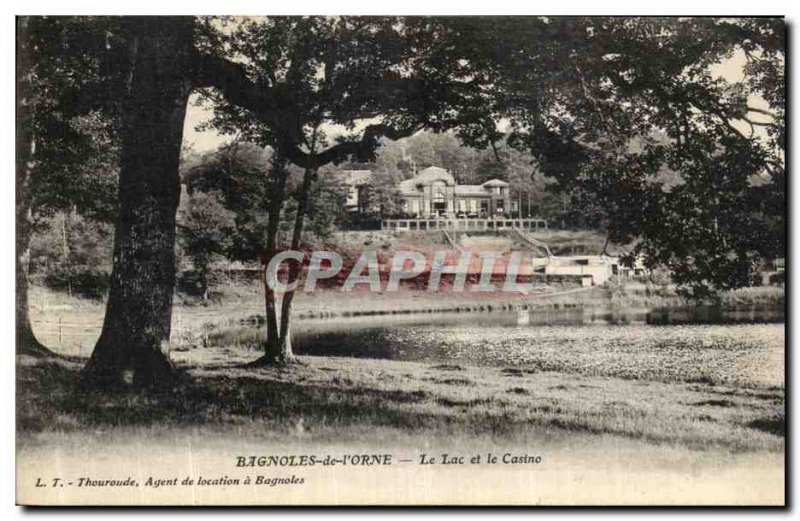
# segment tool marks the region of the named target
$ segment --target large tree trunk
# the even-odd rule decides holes
[[[189,18],[138,18],[132,21],[132,65],[128,97],[124,106],[120,182],[120,214],[116,224],[113,265],[109,297],[102,331],[85,371],[86,383],[95,388],[132,386],[164,389],[172,384],[173,369],[161,348],[169,341],[176,269],[174,252],[176,217],[180,194],[180,186],[178,170],[186,106],[191,87],[188,77],[192,46],[192,24]]]
[[[30,242],[33,225],[31,191],[31,178],[34,170],[36,150],[35,112],[30,72],[30,58],[27,46],[27,20],[23,17],[18,22],[18,55],[16,77],[17,96],[16,101],[16,179],[16,202],[16,237],[15,266],[16,270],[15,289],[16,327],[16,354],[39,355],[54,355],[36,339],[30,324],[28,294],[28,280],[30,261]]]
[[[17,202],[16,249],[16,283],[15,287],[16,321],[16,353],[34,356],[50,356],[55,355],[37,340],[31,326],[29,311],[28,286],[28,279],[30,260],[30,244],[32,217],[29,205]]]

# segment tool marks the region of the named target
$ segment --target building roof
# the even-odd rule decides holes
[[[506,182],[498,179],[492,179],[490,180],[485,182],[480,186],[487,187],[506,187],[510,184]]]
[[[399,182],[398,189],[403,196],[417,196],[421,194],[420,187],[438,181],[444,182],[448,186],[453,186],[455,195],[460,196],[490,196],[488,188],[510,186],[507,182],[497,179],[492,179],[480,185],[457,185],[454,178],[446,169],[435,166],[430,166],[417,173],[415,177]],[[370,170],[345,170],[338,173],[338,178],[353,188],[369,184],[372,174]]]
[[[487,196],[492,195],[485,189],[484,185],[457,185],[454,191],[455,195],[460,196]]]
[[[413,178],[402,181],[398,184],[398,188],[402,195],[406,195],[410,196],[414,195],[418,195],[421,193],[417,187],[418,182],[417,182],[416,178]]]
[[[435,181],[442,181],[449,185],[455,185],[455,181],[452,175],[444,168],[434,166],[430,166],[417,174],[413,179],[418,184],[429,184]]]

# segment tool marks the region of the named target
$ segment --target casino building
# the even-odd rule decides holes
[[[419,172],[412,178],[400,182],[398,188],[403,198],[403,209],[405,214],[413,218],[482,218],[505,217],[515,210],[512,206],[507,182],[497,179],[492,179],[480,185],[458,185],[451,174],[443,168],[432,166]],[[363,213],[367,210],[364,196],[371,178],[371,172],[364,170],[344,171],[343,181],[349,186],[347,205],[349,211]]]
[[[404,208],[406,213],[414,217],[464,217],[483,218],[506,215],[510,210],[509,184],[496,178],[479,185],[458,185],[451,174],[443,168],[431,166],[418,173],[415,177],[401,182],[399,188],[404,200]]]

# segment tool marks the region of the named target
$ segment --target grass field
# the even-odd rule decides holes
[[[407,467],[360,471],[313,469],[292,471],[305,479],[309,487],[254,490],[158,489],[118,495],[78,490],[71,500],[117,504],[210,503],[397,503],[429,504],[498,502],[508,504],[776,504],[784,503],[785,399],[783,386],[675,382],[505,368],[328,357],[300,357],[300,363],[284,369],[241,367],[253,358],[253,351],[213,348],[184,351],[179,364],[187,377],[170,394],[90,394],[79,387],[81,361],[19,357],[17,376],[17,458],[20,483],[33,483],[38,476],[53,474],[113,478],[128,475],[144,480],[149,474],[163,477],[231,475],[239,478],[252,473],[232,466],[238,456],[252,454],[388,453],[408,460]],[[414,463],[424,454],[535,454],[544,457],[540,466],[492,466],[426,469]],[[59,503],[44,490],[28,488],[22,502]],[[266,469],[267,477],[287,474]]]

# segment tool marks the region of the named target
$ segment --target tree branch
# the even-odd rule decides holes
[[[212,87],[217,89],[229,103],[250,110],[264,123],[274,128],[283,128],[284,122],[281,116],[281,101],[271,87],[260,87],[248,77],[246,70],[244,66],[226,59],[206,54],[196,53],[194,60],[195,65],[194,88],[201,88]]]
[[[424,124],[411,125],[404,128],[398,128],[384,124],[374,124],[366,127],[360,139],[341,142],[317,154],[305,152],[298,145],[291,145],[286,149],[287,158],[294,164],[303,168],[315,169],[330,163],[338,164],[351,157],[355,157],[361,160],[369,160],[379,144],[379,139],[383,137],[395,140],[410,136],[423,128]]]
[[[774,119],[777,119],[777,115],[767,110],[757,108],[749,106],[747,106],[747,110],[748,112],[752,112],[764,115]]]
[[[403,128],[382,124],[369,125],[358,140],[343,141],[317,154],[306,152],[300,147],[305,141],[300,125],[296,125],[297,117],[292,111],[292,104],[287,102],[270,87],[256,85],[248,76],[244,66],[224,58],[198,53],[195,57],[195,88],[212,87],[220,91],[227,102],[252,111],[255,116],[273,129],[280,142],[276,144],[283,150],[288,160],[299,167],[315,169],[330,163],[339,163],[352,156],[362,160],[370,158],[379,144],[378,140],[383,137],[395,140],[407,137],[424,128],[424,123],[413,124]],[[408,95],[416,92],[419,86],[416,81],[397,78],[392,74],[386,73],[384,77],[384,91],[393,95],[402,94],[402,99],[407,99]]]

